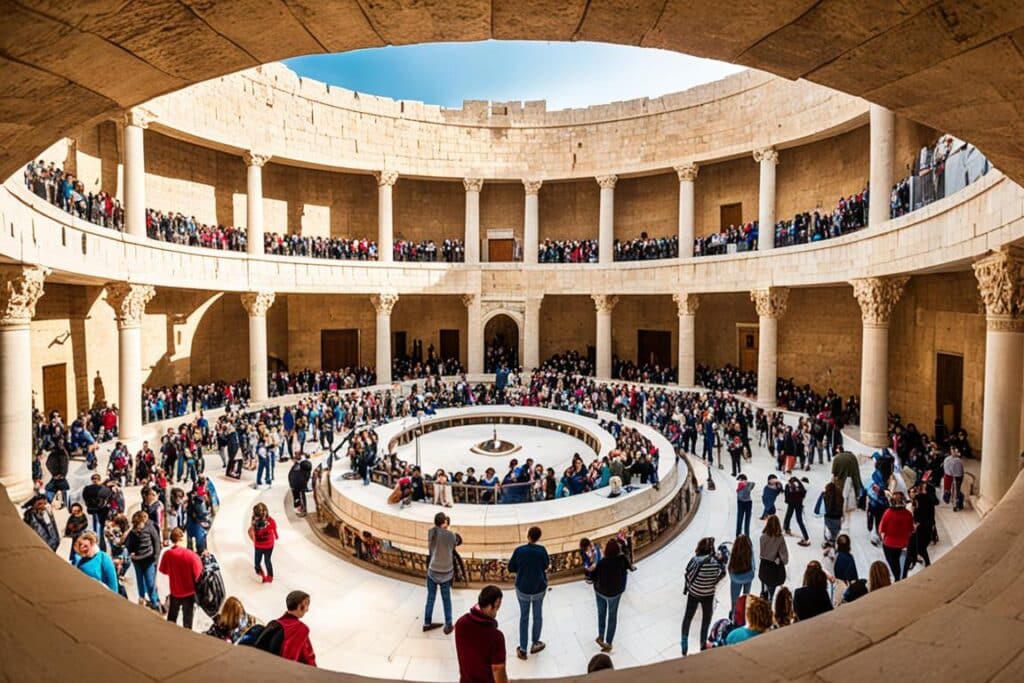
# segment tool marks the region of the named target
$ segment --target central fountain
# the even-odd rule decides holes
[[[516,452],[520,450],[521,446],[498,438],[495,426],[492,431],[492,438],[472,446],[470,450],[475,453],[483,455],[498,456],[505,456]]]

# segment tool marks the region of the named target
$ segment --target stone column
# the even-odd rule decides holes
[[[894,183],[893,168],[895,157],[895,113],[881,106],[871,103],[870,108],[870,165],[869,188],[869,227],[881,224],[890,218],[890,209],[889,202],[891,189]]]
[[[751,298],[755,305],[759,318],[758,388],[757,406],[769,410],[775,410],[777,406],[776,386],[777,382],[777,339],[778,319],[784,315],[787,303],[789,290],[786,288],[770,287],[751,291]]]
[[[378,384],[389,384],[392,380],[391,319],[391,313],[399,298],[397,293],[383,293],[371,297],[371,302],[376,311],[376,372]]]
[[[11,501],[17,504],[30,497],[33,487],[31,467],[32,447],[32,375],[30,322],[35,313],[36,304],[44,292],[44,280],[50,270],[37,266],[12,266],[0,266],[0,388],[0,482],[6,489]]]
[[[393,188],[399,177],[396,171],[384,170],[375,173],[378,186],[378,261],[388,263],[393,261],[393,204],[392,200]],[[388,372],[390,376],[390,364],[389,364]]]
[[[688,259],[694,255],[693,248],[695,236],[695,183],[699,170],[699,166],[691,161],[675,167],[679,183],[679,210],[678,225],[679,257]]]
[[[118,374],[119,438],[124,441],[137,438],[141,435],[142,417],[141,391],[143,382],[141,366],[141,328],[146,306],[156,294],[153,286],[121,282],[114,282],[106,285],[106,301],[114,310],[118,331],[119,370]]]
[[[595,304],[596,312],[596,377],[600,379],[610,379],[612,372],[612,312],[619,300],[619,296],[609,295],[595,295],[591,296]]]
[[[468,374],[481,374],[484,370],[484,344],[480,296],[473,293],[463,295],[462,300],[467,309],[467,362],[466,366]]]
[[[247,168],[247,204],[246,208],[247,224],[247,254],[252,255],[264,255],[264,237],[262,168],[270,159],[270,155],[260,154],[251,150],[245,153],[244,158]]]
[[[146,221],[144,132],[153,118],[152,114],[140,108],[134,108],[127,111],[124,118],[124,162],[123,166],[125,213],[125,232],[131,235],[144,238],[147,236]]]
[[[599,263],[612,263],[614,259],[614,189],[617,182],[617,175],[606,175],[595,177],[600,189],[599,224]]]
[[[525,201],[523,251],[523,262],[527,264],[536,264],[538,260],[539,236],[539,194],[542,184],[541,180],[527,180],[522,180],[525,191]]]
[[[758,229],[758,250],[766,250],[774,248],[774,237],[776,201],[776,166],[779,161],[778,151],[773,148],[754,150],[753,157],[760,165]]]
[[[540,315],[543,295],[528,296],[526,300],[524,320],[524,353],[523,370],[528,373],[540,366],[539,349],[540,325]]]
[[[978,261],[973,266],[986,312],[985,366],[981,454],[980,501],[984,513],[999,502],[1018,476],[1021,447],[1021,405],[1024,398],[1021,381],[1024,371],[1024,247],[1005,246]]]
[[[900,276],[885,278],[867,278],[850,281],[862,312],[862,352],[860,402],[860,442],[875,447],[885,446],[888,442],[888,332],[891,313],[903,293],[908,277]]]
[[[695,386],[695,318],[700,302],[699,296],[695,294],[678,293],[673,295],[673,300],[677,303],[679,324],[678,341],[678,384],[682,387],[690,387]]]
[[[260,291],[258,292],[246,292],[241,295],[241,301],[248,314],[249,328],[249,375],[251,400],[255,402],[268,400],[268,374],[267,361],[268,349],[266,316],[276,297],[273,291]]]
[[[482,189],[483,180],[479,178],[464,178],[463,183],[465,191],[465,196],[464,263],[478,264],[480,260],[480,193]]]

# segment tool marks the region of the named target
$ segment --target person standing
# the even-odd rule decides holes
[[[803,518],[803,509],[806,496],[806,488],[798,477],[793,476],[786,485],[784,494],[787,508],[783,526],[787,535],[791,535],[790,526],[794,514],[802,535],[802,540],[797,543],[802,546],[810,546],[809,537]]]
[[[90,516],[93,532],[98,536],[100,549],[105,551],[105,541],[103,535],[103,530],[105,526],[112,494],[111,489],[101,483],[101,477],[97,472],[90,477],[91,483],[83,488],[82,499]]]
[[[747,475],[739,474],[737,478],[736,494],[737,500],[737,513],[736,536],[742,535],[749,535],[750,531],[750,525],[752,514],[752,493],[755,487],[755,483],[748,481]]]
[[[74,543],[74,548],[76,555],[74,562],[74,566],[87,575],[105,585],[115,593],[119,593],[119,583],[116,569],[110,556],[99,548],[97,534],[91,531],[86,531],[78,536]]]
[[[457,540],[456,534],[449,529],[450,520],[444,512],[435,514],[434,525],[428,532],[428,566],[426,579],[427,595],[422,630],[426,632],[442,626],[431,621],[438,588],[440,589],[444,613],[444,632],[446,636],[454,630],[452,614],[451,589],[455,565],[454,556]]]
[[[23,505],[23,520],[40,538],[55,553],[59,547],[61,537],[52,512],[49,508],[46,495],[38,494]]]
[[[301,454],[288,472],[288,482],[291,490],[293,502],[293,506],[300,516],[305,516],[307,512],[307,504],[306,493],[312,473],[312,463],[310,462],[308,454]]]
[[[962,489],[964,474],[964,469],[958,448],[953,447],[943,462],[943,502],[948,503],[952,500],[954,505],[954,511],[961,511],[964,506],[964,497]]]
[[[856,455],[848,451],[842,451],[833,458],[831,471],[834,483],[843,496],[844,502],[844,513],[841,527],[848,529],[851,513],[856,507],[856,501],[864,489],[861,477],[859,463]]]
[[[263,583],[272,583],[274,576],[271,558],[276,540],[279,536],[276,523],[270,515],[267,506],[261,502],[254,506],[248,534],[254,545],[254,565],[256,573],[261,579]]]
[[[832,599],[828,591],[828,578],[818,561],[810,561],[807,566],[803,578],[803,586],[795,590],[793,598],[794,613],[801,622],[833,609]]]
[[[543,620],[543,602],[548,586],[546,574],[550,561],[546,548],[538,543],[542,534],[540,527],[534,526],[528,530],[528,543],[515,549],[508,564],[508,571],[516,575],[515,586],[520,612],[518,659],[527,660],[527,649],[529,630],[529,621],[531,608],[533,615],[532,645],[528,653],[535,654],[545,649],[545,643],[540,640]]]
[[[604,556],[597,566],[594,572],[598,622],[598,635],[595,640],[603,652],[610,652],[617,626],[617,613],[620,600],[626,588],[629,565],[627,558],[622,553],[618,542],[613,538],[606,543]]]
[[[202,572],[203,565],[199,555],[186,547],[186,534],[181,528],[174,528],[170,534],[171,548],[162,553],[159,563],[159,571],[169,577],[170,591],[168,621],[176,622],[180,610],[183,626],[188,629],[192,628],[195,599],[195,584]]]
[[[735,538],[728,562],[727,569],[730,579],[730,609],[735,611],[739,595],[744,594],[749,594],[756,569],[756,564],[754,560],[752,543],[748,535],[740,535]],[[737,621],[742,614],[734,614],[734,621]]]
[[[759,558],[758,575],[762,584],[761,594],[766,600],[771,601],[777,588],[785,583],[786,573],[786,567],[789,557],[785,539],[777,516],[773,515],[768,517],[759,542]]]
[[[145,510],[135,512],[131,521],[132,527],[127,536],[126,547],[135,571],[139,603],[144,606],[148,601],[150,608],[158,612],[163,612],[156,586],[156,570],[162,546],[161,534],[156,525]]]
[[[911,537],[914,532],[914,518],[912,513],[906,509],[904,495],[900,492],[894,492],[891,498],[890,505],[883,514],[878,526],[878,532],[881,536],[884,555],[894,578],[897,582],[906,577],[902,571],[901,556],[904,550],[908,547]]]
[[[283,658],[316,667],[315,653],[309,637],[310,629],[301,619],[308,613],[310,606],[310,594],[298,590],[289,592],[286,598],[286,613],[276,620],[280,625],[283,631],[283,638],[279,655]]]
[[[460,674],[459,683],[507,683],[505,639],[497,624],[496,618],[502,602],[502,592],[500,588],[490,585],[481,590],[477,602],[468,613],[462,616],[455,625],[455,642]]]
[[[708,631],[710,627],[716,586],[726,574],[725,559],[722,553],[715,551],[715,540],[712,536],[700,539],[694,554],[686,566],[684,592],[687,599],[681,631],[681,654],[686,657],[688,650],[688,638],[692,620],[699,605],[701,609],[700,650],[706,649]]]

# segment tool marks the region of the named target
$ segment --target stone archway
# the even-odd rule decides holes
[[[516,368],[519,364],[522,352],[521,344],[522,338],[523,321],[511,312],[496,311],[486,319],[483,326],[484,342],[484,370],[488,373],[495,372],[503,362],[510,368]]]

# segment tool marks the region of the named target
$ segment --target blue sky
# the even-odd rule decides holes
[[[442,43],[370,49],[331,55],[315,55],[287,60],[286,64],[300,75],[353,90],[397,99],[416,100],[449,107],[461,107],[463,99],[502,101],[547,99],[549,110],[590,105],[647,96],[654,97],[718,79],[741,70],[736,66],[667,51],[596,43],[565,43],[518,41],[487,41],[472,43]]]

